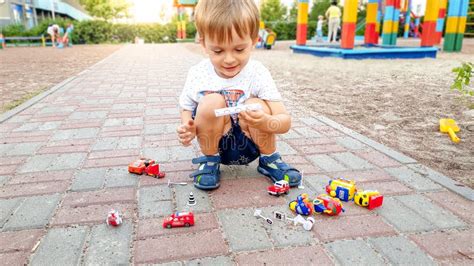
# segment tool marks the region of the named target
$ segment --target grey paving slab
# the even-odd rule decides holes
[[[334,153],[330,155],[332,157],[343,163],[345,165],[352,170],[357,170],[370,169],[375,167],[367,161],[349,152],[345,152],[343,153]]]
[[[308,185],[318,194],[326,193],[325,188],[328,184],[331,179],[331,178],[325,175],[304,175],[303,179],[304,185]]]
[[[58,205],[61,198],[61,194],[53,194],[49,195],[30,197],[26,198],[21,204],[15,212],[8,220],[8,222],[4,225],[3,229],[4,231],[37,228],[41,228],[48,224],[55,210]]]
[[[3,226],[6,222],[11,216],[11,215],[20,204],[24,201],[24,198],[16,198],[12,199],[4,199],[0,200],[0,228],[4,227]]]
[[[398,161],[405,164],[408,163],[416,163],[416,160],[391,149],[364,136],[356,132],[337,123],[326,117],[322,116],[316,116],[317,119],[326,124],[341,131],[353,138],[377,150]]]
[[[209,212],[213,210],[211,204],[210,199],[207,192],[195,188],[192,184],[189,184],[185,186],[174,186],[175,195],[176,203],[176,211],[186,210],[193,211],[194,213],[205,212]],[[188,204],[190,192],[192,192],[195,200],[197,205],[191,206],[186,205]]]
[[[142,136],[133,136],[131,137],[123,137],[119,138],[119,140],[116,149],[120,149],[118,150],[125,149],[140,149],[142,145]]]
[[[59,121],[49,121],[47,122],[39,122],[25,123],[23,124],[19,127],[14,129],[13,132],[17,132],[36,131],[41,131],[54,130],[58,128],[61,124],[63,122]]]
[[[388,237],[372,238],[367,240],[379,253],[383,254],[384,257],[388,258],[391,263],[395,265],[438,265],[429,257],[415,244],[409,240],[402,236],[397,236],[395,237]]]
[[[85,159],[87,155],[86,153],[72,153],[68,154],[60,154],[47,169],[48,170],[57,170],[74,169],[80,166]]]
[[[7,144],[8,150],[6,150],[3,154],[3,155],[8,156],[31,155],[33,155],[38,148],[45,144],[46,143],[38,142],[27,142],[27,143]]]
[[[447,188],[453,192],[458,194],[471,201],[474,201],[474,190],[434,170],[428,167],[424,166],[420,164],[411,164],[407,166],[413,170],[419,173],[437,183],[442,185]]]
[[[56,131],[54,135],[50,139],[56,141],[60,140],[79,139],[91,138],[95,138],[100,130],[97,128],[79,128],[81,129],[76,129],[60,130]]]
[[[106,117],[108,113],[107,111],[92,111],[90,112],[75,112],[71,114],[68,118],[69,119],[77,120],[96,119],[101,119]]]
[[[368,146],[367,146],[359,141],[358,141],[353,138],[348,136],[343,136],[345,137],[337,137],[336,140],[337,143],[345,147],[350,150],[364,150],[368,149]]]
[[[101,138],[96,140],[92,147],[92,151],[110,150],[114,150],[118,146],[120,139],[117,137],[112,137],[108,138]]]
[[[146,115],[149,116],[153,116],[168,115],[179,114],[179,109],[177,108],[156,108],[152,109],[147,109],[146,111]]]
[[[283,139],[290,139],[301,138],[302,136],[297,133],[294,129],[290,129],[287,133],[280,135],[277,136]]]
[[[311,126],[321,126],[325,125],[325,124],[318,120],[313,117],[300,117],[299,120],[305,124]]]
[[[416,232],[427,231],[435,229],[436,227],[426,219],[413,210],[409,208],[394,198],[392,197],[384,197],[383,207],[376,210],[380,215],[384,217],[387,222],[395,227],[402,232]]]
[[[198,266],[205,265],[214,266],[218,266],[222,265],[224,266],[231,265],[235,265],[235,264],[231,259],[230,257],[224,256],[219,256],[215,257],[210,257],[202,258],[185,262],[184,265],[189,266]]]
[[[31,265],[78,265],[80,260],[86,236],[88,231],[87,227],[71,227],[67,228],[56,228],[50,229],[45,237],[41,242],[38,248],[31,258]]]
[[[173,123],[175,124],[145,124],[145,135],[165,134],[177,133],[176,132],[177,127],[181,124],[177,123]]]
[[[167,152],[169,151],[167,147],[158,147],[156,148],[144,148],[143,151],[143,156],[148,158],[152,158],[157,161],[160,162],[166,162],[170,161],[171,157],[169,153]]]
[[[320,133],[308,127],[297,127],[299,128],[295,128],[294,130],[304,137],[307,138],[318,138],[322,136]]]
[[[189,160],[189,161],[198,156],[197,155],[195,151],[192,147],[174,146],[170,146],[172,147],[167,147],[167,152],[170,156],[170,160],[173,161],[178,161]]]
[[[266,229],[270,237],[273,241],[275,247],[302,246],[306,246],[315,243],[315,239],[313,234],[311,232],[305,231],[301,225],[294,225],[289,221],[280,221],[274,218],[273,217],[273,213],[276,211],[284,213],[289,218],[293,218],[296,216],[289,210],[288,205],[285,205],[262,208],[262,210],[266,217],[271,218],[274,222],[272,226],[266,227]]]
[[[73,112],[76,108],[77,107],[71,106],[64,106],[60,107],[54,106],[50,106],[43,108],[37,113],[40,114],[60,114]]]
[[[143,125],[144,123],[143,118],[139,117],[137,118],[117,118],[109,119],[105,120],[104,125],[105,127],[116,126],[124,126]]]
[[[320,154],[316,155],[311,155],[306,157],[311,160],[315,165],[327,172],[334,172],[348,170],[346,166],[329,156],[324,154]]]
[[[41,124],[41,122],[35,122],[31,123],[25,123],[20,126],[19,127],[14,129],[13,132],[30,131],[37,129]]]
[[[143,104],[138,104],[134,103],[136,104],[116,104],[112,105],[112,109],[115,110],[132,110],[134,111],[143,110],[145,109],[145,105]]]
[[[72,191],[77,191],[96,190],[101,189],[104,185],[107,168],[93,168],[91,169],[82,169],[78,171],[73,180],[71,188]]]
[[[442,187],[412,170],[405,166],[401,166],[403,167],[385,168],[384,170],[394,177],[400,180],[409,186],[419,191],[427,191],[440,190]]]
[[[365,241],[361,240],[343,240],[325,244],[326,248],[328,249],[341,265],[382,265],[386,264],[383,258],[374,251]]]
[[[133,232],[133,225],[126,221],[120,227],[112,227],[102,224],[92,227],[91,232],[91,239],[86,250],[84,262],[87,265],[98,265],[102,264],[113,265],[125,265],[129,264],[130,256],[131,256],[129,248]]]
[[[436,205],[429,200],[425,197],[421,195],[416,194],[414,195],[410,195],[396,196],[395,198],[406,206],[410,208],[416,212],[422,217],[429,221],[432,224],[441,229],[460,227],[466,226],[466,224],[459,219],[459,218],[448,211]]]
[[[278,143],[277,141],[277,151],[282,155],[292,155],[297,154],[297,151],[292,148],[289,144],[283,141],[279,141]]]
[[[10,177],[8,176],[0,176],[0,186],[4,185],[8,181]]]
[[[162,186],[144,187],[139,190],[139,214],[141,218],[157,217],[162,216],[169,215],[169,213],[173,212],[173,208],[171,190],[165,185],[160,185]]]
[[[221,223],[230,247],[233,252],[267,249],[272,248],[272,244],[266,232],[264,227],[271,226],[261,219],[258,219],[253,216],[254,209],[230,209],[217,212],[218,218]]]
[[[105,177],[105,187],[124,187],[128,186],[137,187],[139,180],[140,176],[134,175],[129,173],[126,167],[119,167],[115,168],[112,168],[108,169],[106,174]]]

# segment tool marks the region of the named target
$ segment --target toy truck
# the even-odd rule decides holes
[[[289,183],[288,182],[284,180],[281,180],[276,182],[271,186],[269,186],[267,190],[270,195],[279,196],[282,194],[288,194],[290,189]]]
[[[330,180],[328,185],[326,187],[326,191],[331,197],[335,197],[345,202],[350,201],[354,198],[354,196],[357,191],[354,181],[345,179],[339,178],[340,179]]]
[[[178,212],[174,213],[170,216],[164,219],[163,224],[163,228],[182,227],[186,227],[193,226],[194,224],[194,214],[191,212]]]
[[[382,206],[383,202],[383,195],[382,195],[377,191],[368,190],[366,191],[361,191],[356,193],[354,197],[354,202],[358,205],[363,207],[367,207],[370,210]]]
[[[338,198],[333,198],[326,194],[322,194],[318,196],[313,200],[314,210],[316,213],[320,213],[325,214],[331,216],[335,216],[340,214],[340,213],[345,211],[341,202]]]
[[[159,171],[159,165],[155,161],[151,159],[142,158],[129,164],[128,168],[128,172],[140,175],[145,174],[158,178],[162,178],[165,177],[165,173]]]

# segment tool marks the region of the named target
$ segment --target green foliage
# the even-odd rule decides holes
[[[95,17],[103,19],[107,21],[111,19],[127,17],[128,15],[128,11],[129,5],[127,1],[123,0],[80,0],[80,3],[89,14]]]
[[[264,0],[261,2],[260,11],[261,19],[264,21],[278,21],[283,20],[287,12],[287,10],[286,6],[282,4],[280,0]]]
[[[12,24],[1,28],[1,31],[5,37],[18,36],[24,36],[24,32],[26,31],[24,26],[20,24]]]
[[[328,8],[330,7],[332,0],[313,0],[313,6],[309,14],[309,20],[312,21],[317,21],[319,15],[325,16],[325,14]]]
[[[457,90],[466,96],[474,96],[474,88],[470,87],[471,76],[472,76],[474,64],[470,62],[466,62],[468,63],[463,63],[461,67],[457,67],[452,70],[453,73],[456,73],[456,78],[455,76],[454,82],[451,87],[452,90]]]
[[[295,22],[297,20],[298,4],[298,0],[294,0],[288,16],[287,20],[291,22]]]

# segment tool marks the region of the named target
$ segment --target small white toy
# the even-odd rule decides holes
[[[273,224],[273,221],[269,218],[262,216],[262,210],[258,209],[256,209],[254,213],[254,216],[258,218],[259,217],[263,219],[269,224],[271,224],[269,225]]]
[[[305,188],[303,184],[304,169],[303,171],[302,169],[301,174],[301,178],[300,182],[298,186],[298,189],[303,189]]]
[[[297,226],[295,225],[301,224],[306,231],[310,231],[312,228],[315,221],[313,217],[308,217],[306,220],[303,216],[299,215],[292,219],[293,218],[288,218],[284,213],[276,211],[273,212],[275,219],[283,221],[289,221],[293,222],[293,225]]]
[[[254,111],[258,110],[262,110],[262,106],[260,104],[256,103],[254,104],[246,104],[248,105],[242,104],[237,106],[225,108],[217,109],[216,108],[215,113],[216,117],[240,113],[240,112],[250,110]]]
[[[180,185],[184,186],[188,184],[185,182],[171,182],[168,178],[168,187],[171,187],[173,185]]]

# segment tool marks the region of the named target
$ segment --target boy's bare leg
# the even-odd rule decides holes
[[[204,155],[215,155],[218,151],[218,146],[220,138],[230,129],[230,120],[229,116],[220,117],[216,117],[214,110],[217,109],[226,107],[225,99],[222,95],[215,93],[204,96],[200,101],[197,110],[195,120],[197,131],[197,137],[201,150]]]
[[[276,150],[276,135],[271,133],[263,132],[255,128],[250,127],[243,122],[240,122],[241,127],[245,134],[251,138],[257,146],[262,154],[273,154]],[[244,104],[260,104],[262,107],[264,112],[271,115],[271,111],[268,105],[263,100],[256,98],[249,98]]]

